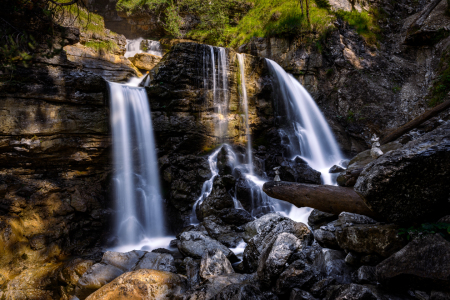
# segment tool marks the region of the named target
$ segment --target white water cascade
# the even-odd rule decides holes
[[[157,162],[150,110],[145,89],[116,83],[109,83],[109,87],[111,107],[111,122],[113,142],[113,153],[115,170],[113,179],[114,193],[117,215],[115,232],[119,240],[119,247],[115,250],[122,251],[130,250],[146,247],[145,249],[157,247],[161,243],[161,239],[165,234],[164,217]],[[163,243],[169,243],[169,239]]]
[[[315,102],[303,86],[291,75],[286,73],[281,66],[272,60],[266,59],[267,63],[277,82],[281,98],[284,103],[285,111],[288,122],[291,123],[293,133],[289,136],[292,159],[298,156],[305,160],[311,167],[321,172],[322,183],[330,185],[336,184],[335,179],[329,172],[330,167],[341,162],[344,158],[328,125],[324,117]]]
[[[158,56],[163,56],[163,51],[160,42],[151,40],[146,40],[146,51],[144,51],[140,48],[142,48],[141,43],[145,40],[142,38],[137,38],[139,39],[127,40],[127,41],[125,57],[134,57],[135,54],[140,53],[147,53],[152,54]]]

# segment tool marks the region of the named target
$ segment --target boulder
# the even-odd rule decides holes
[[[129,59],[133,64],[135,67],[141,70],[150,71],[159,63],[162,58],[159,56],[148,53],[137,53],[133,56],[135,57],[129,58]]]
[[[232,262],[236,262],[238,260],[232,251],[219,242],[211,238],[206,236],[199,232],[193,231],[188,231],[190,232],[185,232],[180,235],[180,239],[178,243],[178,248],[181,253],[187,256],[195,258],[201,258],[209,251],[221,250],[224,255]]]
[[[323,278],[318,269],[302,260],[297,260],[288,267],[281,273],[277,279],[276,284],[276,291],[279,295],[288,294],[288,291],[294,288],[299,288],[305,290],[309,290],[312,286],[318,282]]]
[[[270,247],[276,238],[283,233],[291,233],[305,245],[309,244],[312,240],[312,236],[311,232],[305,224],[298,222],[298,223],[292,220],[277,214],[269,214],[247,224],[245,231],[244,239],[247,237],[247,245],[244,251],[243,260],[244,267],[247,272],[253,272],[257,270],[259,264],[260,256],[266,248]],[[248,237],[253,235],[256,231],[258,233],[248,240]]]
[[[171,299],[182,294],[186,291],[187,287],[186,279],[178,275],[169,272],[145,269],[141,269],[133,272],[127,272],[101,288],[87,298],[87,300],[119,300],[142,299]]]
[[[428,289],[445,290],[450,291],[450,242],[444,239],[437,233],[432,235],[428,235],[422,238],[417,238],[412,241],[405,247],[382,262],[376,268],[376,277],[378,281],[387,286],[400,287],[398,286],[419,288],[423,287]]]
[[[217,215],[223,222],[234,225],[239,226],[243,225],[254,220],[250,213],[243,209],[230,208],[226,208],[226,209],[221,210]]]
[[[318,254],[313,263],[315,267],[319,269],[321,273],[325,275],[325,277],[331,277],[335,279],[339,283],[344,284],[352,282],[351,277],[352,268],[345,263],[345,253],[342,251],[335,250],[323,248]]]
[[[223,146],[219,152],[217,156],[217,166],[219,173],[219,175],[231,175],[233,171],[235,166],[236,158],[234,154],[229,147],[225,146]]]
[[[345,168],[342,167],[338,165],[335,165],[331,167],[328,172],[331,173],[339,173],[346,170],[345,169]]]
[[[339,247],[334,231],[327,230],[328,226],[321,226],[325,229],[318,229],[314,231],[314,236],[315,240],[319,243],[319,245],[325,248],[338,249],[339,249]]]
[[[251,300],[268,300],[262,292],[253,284],[243,283],[245,284],[231,284],[218,293],[213,299],[216,300],[244,300],[242,299]]]
[[[398,226],[391,224],[364,224],[360,225],[346,226],[335,232],[337,242],[340,248],[350,251],[367,254],[377,254],[383,257],[387,257],[399,250],[406,244],[406,240],[402,237],[398,235]]]
[[[262,254],[259,259],[257,272],[259,280],[264,283],[271,284],[273,280],[279,276],[285,267],[285,266],[291,255],[301,249],[301,241],[294,235],[289,233],[283,232],[276,237],[272,244],[265,248]]]
[[[445,215],[449,206],[450,191],[447,186],[450,181],[450,122],[447,122],[439,127],[415,140],[408,143],[401,148],[387,153],[375,161],[366,166],[355,186],[355,191],[361,196],[368,207],[386,220],[399,223],[418,222],[429,220],[433,221]]]
[[[235,274],[224,275],[220,276],[212,277],[204,281],[202,285],[188,292],[183,295],[182,300],[207,300],[211,299],[221,292],[223,289],[232,284],[239,284],[248,283],[254,285],[257,279],[255,274]]]
[[[174,257],[170,254],[166,253],[147,252],[140,260],[132,269],[133,270],[146,269],[150,269],[171,272],[176,274],[177,269],[175,265]]]
[[[382,300],[386,299],[383,294],[378,291],[375,287],[371,286],[366,286],[352,283],[345,285],[337,286],[333,289],[328,290],[325,300],[358,300],[363,299],[378,300]],[[388,299],[395,299],[401,300],[397,298],[393,298],[389,297]]]
[[[319,227],[335,220],[338,218],[338,215],[328,213],[315,209],[313,209],[308,218],[308,225],[315,229],[319,228]]]
[[[375,271],[375,267],[371,266],[362,266],[357,270],[356,275],[356,280],[357,282],[362,284],[367,283],[376,283]]]
[[[206,252],[201,260],[200,269],[200,276],[204,279],[221,275],[231,274],[235,272],[234,271],[230,262],[225,256],[221,250],[216,250],[213,252]]]
[[[316,300],[316,298],[314,297],[309,293],[303,290],[297,288],[293,288],[290,294],[289,300]]]
[[[187,278],[189,287],[191,289],[198,285],[200,282],[200,260],[194,260],[194,259],[190,257],[186,257],[183,261],[184,265],[185,265],[186,273]]]
[[[214,215],[211,215],[203,219],[205,220],[201,224],[206,230],[209,236],[214,239],[220,242],[228,247],[235,248],[242,240],[242,233],[235,231],[236,227],[229,225],[224,224],[224,222]]]
[[[213,183],[213,188],[210,194],[198,207],[197,214],[197,219],[202,220],[206,217],[212,215],[217,215],[218,211],[228,208],[234,208],[234,202],[232,197],[228,192],[226,187],[221,177],[220,176],[216,176]]]
[[[336,282],[336,280],[335,279],[331,277],[327,277],[315,283],[310,289],[311,294],[318,298],[323,299],[326,293],[330,286],[334,285]]]
[[[304,183],[321,184],[321,173],[311,168],[305,161],[298,157],[293,160],[289,160],[285,159],[280,164],[281,168],[279,169],[280,173],[280,177],[283,181]]]

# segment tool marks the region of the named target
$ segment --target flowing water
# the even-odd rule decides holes
[[[136,249],[137,244],[141,249],[146,240],[151,244],[156,244],[158,239],[165,236],[164,216],[160,186],[158,169],[150,110],[145,89],[137,87],[109,82],[109,89],[111,108],[111,122],[113,142],[114,174],[113,184],[114,188],[114,196],[117,214],[115,232],[119,240],[119,249]],[[132,84],[137,84],[136,79]]]
[[[289,136],[292,159],[298,156],[305,160],[311,167],[321,172],[322,182],[329,185],[336,184],[335,178],[328,171],[333,165],[338,164],[344,158],[334,137],[324,117],[315,102],[303,86],[291,75],[286,73],[283,68],[272,60],[266,59],[269,67],[277,83],[281,99],[284,103],[286,117],[291,127]]]
[[[127,40],[127,41],[125,57],[134,57],[135,54],[140,53],[147,53],[152,54],[158,56],[163,56],[163,50],[161,45],[160,42],[151,40],[145,40],[142,38],[137,38],[139,39]],[[141,45],[143,41],[145,43],[146,51],[143,51]]]

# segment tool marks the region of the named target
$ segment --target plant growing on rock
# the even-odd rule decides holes
[[[406,235],[408,241],[409,240],[419,238],[432,234],[437,234],[441,235],[445,239],[450,241],[450,223],[425,223],[418,226],[412,226],[408,228],[400,228],[398,234],[401,235]]]

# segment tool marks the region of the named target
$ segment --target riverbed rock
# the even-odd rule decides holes
[[[290,294],[289,300],[316,300],[316,298],[309,293],[305,291],[298,288],[293,288]]]
[[[279,162],[281,167],[279,171],[281,172],[280,177],[283,181],[287,181],[303,183],[308,183],[319,184],[321,183],[320,172],[313,169],[303,160],[298,157],[291,161],[286,159],[280,162]]]
[[[235,226],[225,224],[223,221],[214,215],[209,215],[211,216],[206,217],[202,223],[201,221],[201,226],[203,226],[210,237],[218,241],[227,247],[233,248],[237,246],[242,240],[242,230],[238,230]]]
[[[376,282],[375,271],[376,271],[375,267],[371,266],[361,266],[356,272],[356,280],[357,282],[362,284],[367,283],[375,284]]]
[[[180,235],[180,239],[178,244],[178,248],[180,252],[190,257],[197,258],[201,258],[209,251],[221,250],[224,255],[232,262],[236,262],[237,258],[232,251],[219,242],[204,235],[199,232],[193,231],[188,231],[190,232],[185,232]]]
[[[285,295],[294,288],[299,288],[304,290],[308,290],[315,284],[323,278],[318,269],[311,265],[300,259],[294,262],[287,267],[279,276],[276,281],[276,290],[279,295]]]
[[[234,271],[229,260],[225,256],[221,250],[216,250],[213,252],[206,252],[201,260],[200,269],[200,276],[204,279],[221,275],[231,274],[235,272]]]
[[[133,270],[146,269],[150,269],[176,273],[177,269],[175,265],[174,257],[171,254],[165,253],[146,252],[135,265],[132,269]]]
[[[237,226],[241,226],[254,220],[250,213],[243,209],[230,208],[226,208],[217,213],[217,216],[223,221],[228,224],[236,225]]]
[[[448,201],[450,194],[447,184],[450,179],[450,121],[410,143],[397,150],[386,153],[380,158],[366,166],[355,186],[355,191],[362,197],[369,208],[390,222],[417,222],[436,219],[443,216],[450,205]]]
[[[142,299],[172,299],[177,296],[182,294],[186,291],[187,285],[186,279],[178,275],[169,272],[145,269],[125,273],[100,289],[88,297],[87,300],[97,300]]]
[[[311,243],[312,239],[312,234],[305,224],[298,222],[298,223],[289,219],[276,214],[268,214],[252,222],[247,224],[244,237],[248,244],[245,249],[243,257],[243,261],[244,267],[248,272],[252,272],[258,270],[258,263],[260,259],[260,255],[269,247],[270,247],[275,239],[282,233],[291,233],[302,242],[303,245],[307,245]],[[253,237],[249,239],[250,236],[254,236]]]
[[[342,229],[335,232],[337,242],[340,248],[350,251],[366,254],[377,254],[383,257],[387,257],[399,250],[406,244],[406,240],[398,234],[399,226],[392,224],[365,224],[361,225],[356,225],[344,227]]]
[[[245,283],[243,284],[231,284],[225,288],[212,299],[217,300],[239,300],[243,299],[254,300],[268,300],[260,290],[252,284]]]
[[[301,241],[297,237],[290,233],[283,232],[277,236],[273,243],[264,249],[264,251],[259,258],[257,271],[259,280],[264,283],[270,285],[272,281],[280,275],[284,268],[291,255],[301,249]]]
[[[320,211],[321,210],[313,209],[308,218],[308,225],[310,226],[314,229],[320,228],[320,226],[324,225],[333,221],[337,219],[339,215],[336,215]]]
[[[379,264],[376,269],[376,274],[377,280],[385,285],[393,287],[396,286],[420,288],[420,287],[433,288],[437,290],[450,290],[450,242],[444,239],[439,234],[431,234],[421,238],[417,238],[412,241],[402,249]]]
[[[344,284],[352,282],[351,273],[353,269],[345,263],[345,253],[342,251],[334,250],[330,249],[322,248],[315,259],[313,265],[320,270],[321,273],[326,277],[331,277],[335,279],[339,283]]]
[[[210,194],[206,198],[199,206],[197,213],[197,218],[200,220],[211,215],[216,215],[220,210],[228,208],[234,208],[234,202],[225,185],[220,176],[216,176],[213,182],[213,188]]]
[[[327,230],[328,226],[322,226],[321,228],[314,231],[314,237],[315,239],[322,247],[327,248],[336,249],[340,249],[334,231]]]

